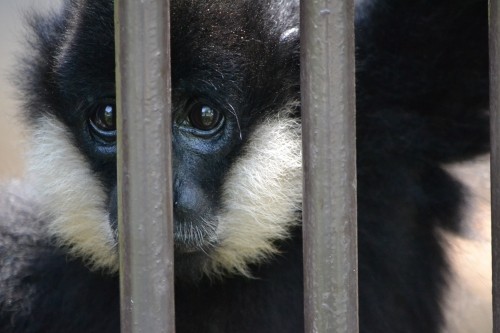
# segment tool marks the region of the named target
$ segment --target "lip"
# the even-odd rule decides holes
[[[174,242],[175,251],[180,254],[206,254],[204,255],[210,254],[217,244],[217,242],[210,241],[209,239],[205,239],[202,241],[192,242],[184,240],[175,239]]]
[[[201,248],[197,246],[185,244],[178,244],[176,241],[175,247],[175,251],[176,251],[182,254],[191,254],[199,252],[202,252]]]

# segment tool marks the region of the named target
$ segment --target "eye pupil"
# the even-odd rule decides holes
[[[116,138],[116,108],[114,102],[105,102],[94,106],[91,114],[89,119],[89,123],[91,132],[95,137],[108,142],[114,142]]]
[[[103,122],[109,127],[114,127],[115,124],[113,123],[115,122],[114,115],[114,110],[113,106],[107,105],[104,110],[103,118]]]
[[[206,105],[201,105],[199,104],[194,106],[189,114],[189,120],[192,126],[199,130],[208,131],[216,127],[219,123],[221,119],[220,113],[211,107]]]
[[[213,110],[207,106],[203,106],[201,109],[201,116],[200,114],[202,124],[207,127],[213,124],[215,118],[215,114]]]
[[[117,128],[115,123],[116,121],[115,109],[114,105],[107,104],[98,106],[96,110],[92,120],[93,124],[98,130],[103,131],[113,131]]]

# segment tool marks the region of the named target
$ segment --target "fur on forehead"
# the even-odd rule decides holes
[[[299,6],[297,0],[218,0],[214,1],[196,0],[172,0],[171,5],[171,12],[173,35],[178,31],[179,35],[189,34],[192,40],[210,40],[216,44],[233,47],[245,47],[246,42],[261,42],[265,44],[272,45],[281,40],[283,35],[290,35],[291,31],[298,31],[299,25]],[[192,37],[198,34],[206,38]],[[186,25],[186,20],[192,23]],[[298,42],[298,32],[295,37]],[[255,20],[256,16],[260,19]]]
[[[71,65],[70,56],[75,53],[74,45],[81,45],[88,48],[89,43],[103,45],[103,38],[113,45],[113,1],[81,0],[65,0],[61,7],[55,8],[48,13],[29,12],[26,16],[26,23],[29,28],[26,38],[26,51],[20,60],[19,73],[16,82],[22,94],[26,112],[26,118],[31,121],[48,114],[53,115],[60,100],[60,92],[63,85],[66,92],[71,89],[61,82],[61,67]],[[82,34],[79,30],[85,25],[86,33]],[[87,44],[80,39],[75,40],[83,37],[87,38]],[[114,59],[113,53],[110,58]]]

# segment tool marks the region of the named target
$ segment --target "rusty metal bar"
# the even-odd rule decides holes
[[[175,333],[174,320],[173,250],[172,186],[171,173],[171,121],[169,25],[169,2],[164,0],[120,0],[115,3],[117,66],[118,145],[119,223],[121,308],[121,333]]]
[[[303,0],[301,4],[301,81],[303,133],[304,189],[303,226],[304,234],[305,310],[305,332],[323,332],[354,333],[358,331],[356,196],[355,132],[354,25],[354,1],[334,0]]]
[[[492,208],[492,249],[493,281],[493,332],[500,332],[500,222],[500,173],[497,171],[500,170],[500,78],[499,80],[500,69],[500,1],[489,0],[490,7],[489,11],[490,15],[489,21],[490,29],[489,35],[490,51],[490,101],[491,123],[491,166],[492,200],[491,204]]]

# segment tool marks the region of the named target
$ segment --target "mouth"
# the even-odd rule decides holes
[[[208,254],[216,247],[219,242],[217,235],[217,224],[209,221],[187,221],[174,220],[174,246],[177,253],[182,254],[203,253]]]
[[[188,237],[183,233],[174,232],[174,248],[177,253],[182,254],[186,254],[203,253],[209,255],[217,246],[218,242],[213,235],[208,235],[202,236],[200,230],[198,233],[192,234]]]
[[[197,246],[186,244],[181,244],[175,243],[175,244],[174,248],[176,253],[183,255],[184,254],[186,254],[207,253],[207,251],[205,247]]]
[[[204,274],[206,267],[210,267],[210,263],[217,252],[219,242],[215,236],[215,228],[213,232],[207,232],[206,228],[194,227],[187,228],[191,232],[186,232],[186,226],[180,226],[176,223],[174,233],[174,245],[175,275],[183,281],[198,281]]]
[[[194,254],[198,253],[208,255],[215,249],[220,242],[217,235],[217,227],[218,223],[206,218],[199,216],[193,216],[193,214],[184,218],[174,217],[174,248],[176,253],[180,255]],[[115,242],[118,242],[118,230],[117,197],[116,190],[110,195],[109,206],[109,221]]]

